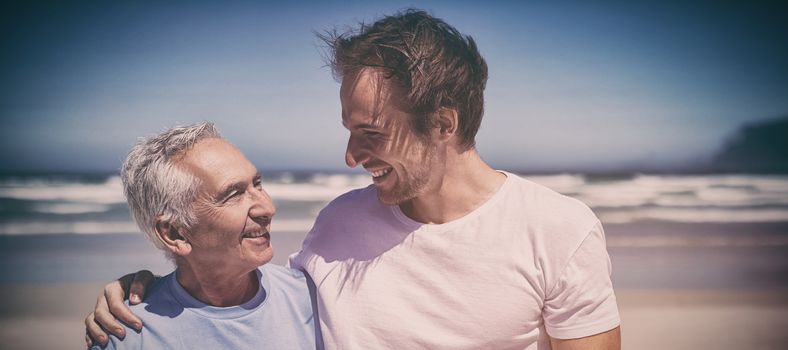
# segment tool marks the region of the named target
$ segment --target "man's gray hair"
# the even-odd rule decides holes
[[[126,198],[132,215],[138,226],[159,249],[165,248],[157,237],[156,230],[156,218],[160,216],[172,224],[178,225],[188,229],[197,222],[193,211],[192,204],[196,197],[200,183],[198,178],[177,166],[174,161],[200,140],[212,138],[222,138],[212,122],[204,122],[198,124],[174,127],[154,136],[140,139],[130,151],[121,169],[121,177]]]

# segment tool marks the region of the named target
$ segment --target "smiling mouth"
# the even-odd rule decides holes
[[[370,175],[374,178],[379,178],[384,176],[388,174],[392,171],[392,168],[390,167],[384,169],[372,171],[371,170],[367,170]]]
[[[258,229],[260,230],[257,230],[245,233],[242,236],[242,238],[254,238],[265,237],[266,239],[270,239],[270,234],[267,230],[263,229]]]

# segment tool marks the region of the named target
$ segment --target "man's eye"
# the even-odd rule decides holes
[[[234,191],[228,195],[225,199],[224,202],[227,202],[233,199],[238,197],[238,196],[243,193],[239,191]]]
[[[258,189],[262,189],[262,182],[261,180],[257,180],[252,184]]]

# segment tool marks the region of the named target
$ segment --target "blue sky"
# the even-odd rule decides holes
[[[475,38],[491,72],[486,93],[486,114],[476,143],[482,156],[495,167],[536,171],[554,169],[591,170],[639,167],[658,168],[696,162],[712,154],[741,124],[788,115],[788,28],[782,23],[780,7],[766,3],[721,5],[713,2],[692,5],[564,2],[560,4],[435,1],[425,2],[319,2],[313,3],[98,1],[3,5],[0,50],[0,148],[0,170],[69,171],[116,169],[138,136],[149,135],[174,124],[211,120],[262,169],[343,169],[347,132],[341,127],[337,84],[323,65],[320,44],[312,32],[367,22],[409,6],[425,9]]]

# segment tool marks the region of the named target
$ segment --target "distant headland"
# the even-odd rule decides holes
[[[780,118],[743,125],[731,138],[726,141],[721,149],[710,161],[707,169],[713,172],[760,173],[788,173],[788,115]]]

